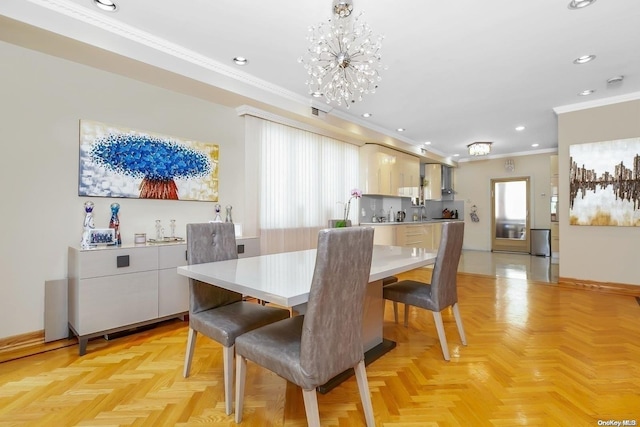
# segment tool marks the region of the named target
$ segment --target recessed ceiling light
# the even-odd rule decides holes
[[[577,58],[572,62],[575,64],[584,64],[589,62],[595,59],[597,57],[594,55],[584,55]]]
[[[460,155],[458,154],[453,154],[453,157],[457,157]]]
[[[573,0],[568,4],[568,8],[574,10],[583,8],[595,3],[596,0]]]
[[[113,2],[109,0],[94,0],[94,4],[99,8],[102,10],[110,12],[115,12],[118,8],[118,6]]]
[[[364,113],[363,112],[362,117],[367,118],[371,117],[373,115],[370,113]]]
[[[518,126],[514,129],[517,131],[523,131],[525,128],[525,126]]]
[[[621,84],[624,78],[624,76],[620,75],[619,76],[615,76],[611,78],[607,79],[607,84],[610,85],[616,85]]]
[[[405,128],[397,128],[397,131],[400,132],[404,132],[405,130]]]
[[[236,56],[238,57],[233,58],[234,63],[241,66],[246,65],[248,62],[247,58],[240,56]]]
[[[316,91],[311,93],[312,96],[318,98],[322,96],[322,93],[318,91]]]
[[[431,145],[431,141],[427,141],[423,143],[425,144],[423,145]]]
[[[537,143],[535,143],[530,145],[533,147],[537,147],[540,145]]]
[[[593,89],[588,89],[590,90],[585,90],[577,94],[580,96],[587,96],[592,94],[596,91]]]

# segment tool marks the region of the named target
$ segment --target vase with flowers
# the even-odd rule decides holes
[[[352,189],[350,193],[351,196],[345,204],[344,210],[344,214],[343,219],[336,222],[335,227],[347,227],[349,216],[350,207],[351,201],[355,198],[362,198],[362,191],[358,189]]]

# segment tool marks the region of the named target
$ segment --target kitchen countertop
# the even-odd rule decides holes
[[[463,221],[463,219],[455,219],[434,219],[418,221],[391,222],[360,222],[359,225],[373,226],[408,225],[425,224],[434,223],[438,223],[452,221]]]

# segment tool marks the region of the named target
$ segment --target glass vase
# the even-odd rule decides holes
[[[114,240],[114,244],[118,245],[122,245],[120,229],[119,213],[120,205],[117,203],[113,203],[110,205],[111,211],[111,216],[110,220],[109,227],[110,228],[114,229],[115,233]]]

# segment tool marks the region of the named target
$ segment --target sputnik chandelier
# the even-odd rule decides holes
[[[353,0],[342,1],[333,0],[333,18],[309,28],[308,40],[309,44],[306,55],[298,59],[308,72],[307,85],[309,89],[309,94],[315,97],[324,97],[327,103],[334,102],[347,108],[357,101],[361,101],[364,95],[375,92],[380,80],[379,70],[383,68],[380,53],[383,36],[374,36],[368,24],[362,21],[362,13],[355,17],[351,17],[353,9]]]

